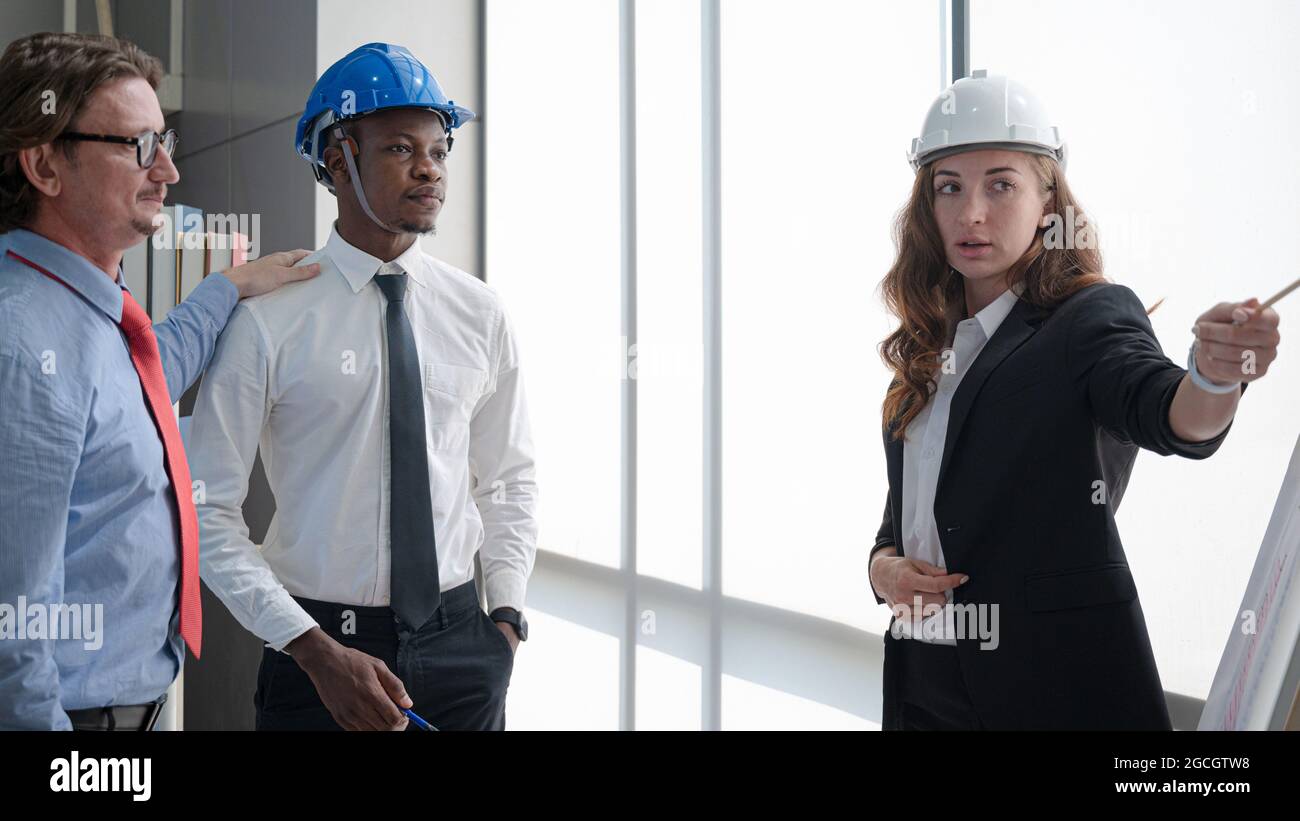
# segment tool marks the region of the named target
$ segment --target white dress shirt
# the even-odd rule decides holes
[[[902,525],[903,555],[946,569],[934,508],[939,470],[944,453],[953,397],[965,373],[1014,306],[1023,287],[1021,283],[1017,283],[972,317],[958,322],[951,344],[951,373],[938,372],[937,390],[905,431],[903,476]],[[922,619],[919,632],[914,634],[910,620],[897,621],[899,632],[907,637],[938,644],[956,645],[953,608],[944,606],[943,611]],[[948,605],[953,602],[952,590],[945,591]]]
[[[229,321],[203,379],[195,407],[188,453],[198,503],[202,578],[244,627],[278,650],[316,624],[291,596],[362,606],[390,604],[388,385],[386,377],[386,301],[372,277],[405,271],[409,277],[403,306],[413,331],[423,374],[428,459],[440,589],[447,590],[473,578],[473,557],[480,548],[489,611],[503,605],[521,609],[536,550],[534,459],[516,347],[509,321],[495,292],[476,278],[424,253],[418,241],[387,265],[343,240],[335,229],[326,246],[298,263],[321,262],[320,275],[241,302]],[[261,549],[250,541],[241,509],[258,445],[277,509]]]

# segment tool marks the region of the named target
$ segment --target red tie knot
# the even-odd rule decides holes
[[[150,317],[145,311],[127,291],[123,290],[123,311],[120,325],[125,333],[129,336],[134,336],[151,327],[152,323]]]

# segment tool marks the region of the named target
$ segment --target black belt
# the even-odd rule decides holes
[[[161,698],[152,703],[71,710],[66,711],[74,730],[105,731],[151,731],[156,723],[166,699],[165,693]]]

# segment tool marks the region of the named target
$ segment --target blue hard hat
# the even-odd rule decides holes
[[[312,89],[296,129],[294,146],[297,153],[312,164],[318,180],[332,189],[321,155],[324,145],[322,134],[330,125],[385,109],[412,108],[432,110],[439,114],[448,133],[474,118],[474,113],[448,99],[432,73],[405,47],[376,42],[360,46],[327,69]]]

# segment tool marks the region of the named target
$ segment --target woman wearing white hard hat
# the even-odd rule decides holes
[[[1227,435],[1246,383],[1262,377],[1277,354],[1278,315],[1254,299],[1217,305],[1199,316],[1186,370],[1165,357],[1135,292],[1105,279],[1094,233],[1065,180],[1066,150],[1060,133],[1030,91],[1012,80],[978,71],[955,83],[934,102],[909,155],[917,178],[897,224],[897,258],[882,284],[884,297],[900,326],[881,343],[881,356],[895,374],[882,407],[889,493],[868,570],[876,600],[895,612],[885,639],[883,722],[884,729],[1169,729],[1171,724],[1139,600],[1114,518],[1137,448],[1196,459],[1212,456]]]

